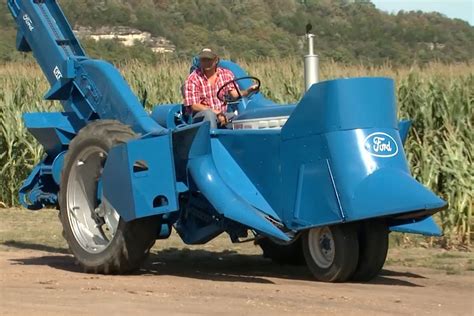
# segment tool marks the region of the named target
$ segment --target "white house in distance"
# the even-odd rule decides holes
[[[158,53],[173,53],[176,49],[175,45],[170,41],[163,37],[154,37],[148,32],[143,32],[137,29],[124,26],[102,27],[95,30],[90,27],[79,26],[73,32],[80,38],[91,38],[97,41],[102,40],[115,40],[126,46],[131,46],[135,45],[136,41],[140,42],[150,47],[153,52]]]

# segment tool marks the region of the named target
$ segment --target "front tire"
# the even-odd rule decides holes
[[[338,225],[313,228],[305,232],[302,236],[304,256],[309,269],[317,280],[325,282],[343,282],[349,279],[352,275],[357,267],[359,251],[357,232],[354,225],[349,224],[340,224]]]
[[[111,148],[119,144],[124,143],[136,137],[135,133],[128,127],[117,121],[109,120],[99,120],[91,123],[80,130],[78,134],[71,142],[65,158],[61,176],[61,186],[59,196],[59,203],[60,209],[59,216],[63,226],[63,234],[73,255],[85,272],[108,274],[118,274],[127,273],[139,268],[155,241],[159,227],[159,220],[155,217],[144,218],[126,222],[121,218],[117,212],[101,195],[101,183],[100,179],[107,156]]]

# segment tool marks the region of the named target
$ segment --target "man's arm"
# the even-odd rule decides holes
[[[249,87],[249,88],[244,90],[240,90],[240,92],[243,97],[247,97],[250,93],[257,90],[258,86],[259,85],[255,84]],[[229,91],[229,95],[230,94],[232,98],[237,99],[239,96],[238,92],[234,89],[233,89]]]
[[[210,108],[203,104],[199,103],[196,103],[189,105],[193,111],[198,112],[210,109]]]

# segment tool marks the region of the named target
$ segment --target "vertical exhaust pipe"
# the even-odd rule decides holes
[[[319,82],[319,59],[318,55],[314,54],[314,39],[315,35],[311,33],[312,25],[308,23],[306,26],[306,36],[308,48],[308,54],[304,56],[304,69],[305,91],[306,91],[315,83]]]

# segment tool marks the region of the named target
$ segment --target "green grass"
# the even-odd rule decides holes
[[[394,266],[417,267],[429,268],[441,271],[447,274],[461,274],[467,271],[473,271],[474,265],[474,254],[471,249],[468,251],[458,251],[454,250],[448,251],[444,249],[436,248],[400,247],[390,248],[388,257],[386,263],[387,266]]]

